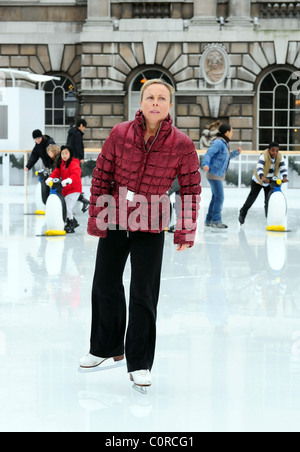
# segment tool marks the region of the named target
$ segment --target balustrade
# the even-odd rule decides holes
[[[164,19],[168,18],[173,19],[191,19],[193,16],[193,9],[194,3],[192,0],[187,2],[173,1],[164,1],[160,2],[156,1],[149,2],[143,1],[113,1],[111,3],[111,17],[118,19]]]
[[[281,18],[300,18],[300,2],[270,2],[268,3],[260,3],[260,17],[264,19]]]

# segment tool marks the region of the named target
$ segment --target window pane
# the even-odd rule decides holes
[[[46,82],[43,87],[44,91],[48,92],[52,92],[52,90],[53,90],[55,86],[55,82],[52,80],[47,82]]]
[[[273,112],[271,111],[262,111],[264,110],[260,111],[260,116],[259,125],[262,126],[272,126],[272,122]]]
[[[63,86],[66,80],[66,78],[64,77],[60,77],[60,80],[55,80],[55,85],[58,86]]]
[[[267,146],[273,140],[272,133],[272,129],[260,129],[259,136],[259,141],[261,144],[265,144]]]
[[[295,109],[300,111],[300,97],[295,95],[291,93],[290,96],[290,107],[291,109]]]
[[[54,124],[57,125],[63,125],[63,111],[61,110],[55,110],[54,113]]]
[[[276,111],[275,114],[275,126],[278,127],[287,127],[288,125],[288,111]]]
[[[287,87],[281,85],[277,87],[275,91],[275,108],[278,109],[287,109],[288,107],[288,98],[289,92]]]
[[[46,93],[45,96],[45,104],[46,108],[52,108],[52,93]]]
[[[260,96],[260,108],[265,109],[272,109],[273,107],[273,94],[271,93],[261,93]]]
[[[294,128],[296,129],[291,129],[289,133],[290,140],[290,144],[293,145],[297,144],[300,145],[300,128]]]
[[[290,126],[293,127],[300,127],[300,111],[298,111],[294,110],[290,111]]]
[[[274,79],[270,73],[264,80],[261,85],[260,91],[273,91],[276,85]]]
[[[54,108],[63,108],[64,106],[64,93],[63,89],[59,88],[56,88],[54,94],[55,94],[54,99]]]
[[[279,142],[280,145],[286,147],[288,138],[288,130],[286,129],[281,129],[279,128],[275,130],[275,140]]]
[[[46,110],[45,115],[45,122],[47,125],[51,125],[52,123],[52,111],[50,110]]]
[[[274,71],[273,75],[279,84],[281,83],[286,84],[291,74],[291,72],[290,71],[282,70],[276,70],[278,71]]]

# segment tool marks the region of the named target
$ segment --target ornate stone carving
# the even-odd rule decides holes
[[[210,44],[206,46],[200,61],[200,69],[203,77],[208,84],[213,85],[219,85],[228,77],[230,64],[226,49],[222,44]]]

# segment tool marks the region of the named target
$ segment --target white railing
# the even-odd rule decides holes
[[[24,186],[27,192],[28,186],[36,184],[36,177],[33,171],[25,172],[24,169],[27,164],[29,155],[31,150],[26,151],[14,150],[0,150],[0,186],[4,187],[8,187],[16,185],[20,186]],[[243,151],[238,158],[231,160],[229,169],[226,176],[226,187],[239,188],[249,186],[255,165],[259,155],[263,151]],[[289,188],[300,188],[300,152],[284,151],[282,153],[289,169]],[[85,159],[87,164],[91,161],[95,161],[101,150],[99,147],[98,149],[85,149]],[[202,182],[202,186],[209,186],[205,176],[201,168]],[[83,185],[90,185],[91,177],[86,176],[83,180]],[[199,158],[202,158],[206,151],[204,150],[198,150]],[[40,160],[34,169],[42,168]]]

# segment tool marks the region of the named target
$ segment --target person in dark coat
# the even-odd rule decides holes
[[[87,123],[85,119],[79,119],[76,124],[76,126],[71,128],[68,133],[67,142],[67,146],[71,147],[73,151],[73,156],[79,160],[82,165],[84,162],[84,150],[83,137],[86,126],[87,128]],[[84,197],[84,193],[81,193],[78,200],[83,203],[82,212],[87,212],[90,202]]]
[[[32,169],[32,168],[37,162],[41,158],[43,162],[45,168],[52,168],[52,160],[47,153],[47,147],[51,144],[55,144],[55,141],[51,137],[47,135],[43,135],[40,130],[37,129],[33,131],[32,136],[36,144],[35,145],[30,155],[29,160],[25,168],[26,172]]]
[[[68,133],[67,142],[67,146],[71,147],[75,156],[73,157],[79,159],[80,163],[84,163],[84,148],[83,139],[84,131],[87,125],[87,123],[85,119],[79,119],[76,124],[76,126],[71,128]]]

